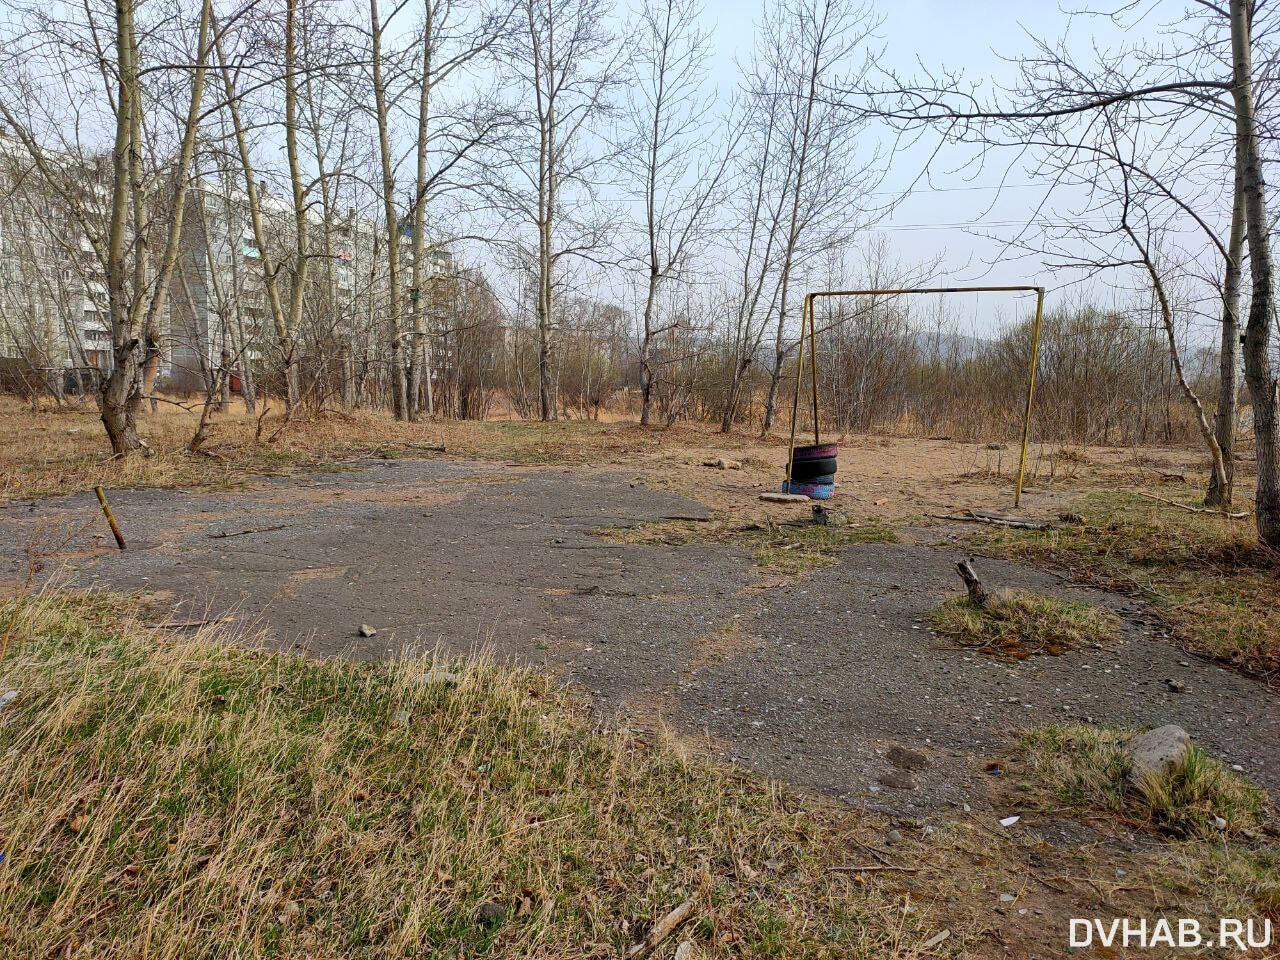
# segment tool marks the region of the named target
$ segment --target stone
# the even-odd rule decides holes
[[[374,636],[377,634],[377,630],[373,627],[367,624],[361,624],[358,629],[358,633],[360,637],[369,638]]]
[[[894,845],[902,841],[902,835],[897,829],[892,829],[886,834],[885,843],[888,845]]]
[[[1227,829],[1228,823],[1224,818],[1215,815],[1212,820],[1212,823],[1215,829],[1219,831],[1224,831]]]
[[[504,919],[505,913],[505,909],[503,905],[496,901],[490,901],[481,905],[478,909],[478,916],[481,921],[487,925],[493,925],[499,923]]]
[[[918,771],[926,768],[931,764],[928,756],[923,752],[898,745],[894,745],[887,750],[886,759],[894,766],[905,770]]]
[[[1189,686],[1186,682],[1179,679],[1170,678],[1165,680],[1166,685],[1171,692],[1178,693],[1185,693],[1189,691]]]
[[[692,960],[696,956],[694,944],[691,941],[685,940],[678,945],[674,955],[674,960]]]
[[[1165,774],[1186,758],[1191,746],[1190,737],[1184,729],[1174,724],[1167,724],[1135,736],[1126,744],[1124,751],[1131,764],[1131,775],[1136,779],[1146,776],[1160,776]]]
[[[916,789],[916,783],[908,773],[898,770],[888,770],[877,777],[878,782],[884,786],[902,790],[912,790]]]
[[[724,470],[741,470],[741,462],[720,457],[713,459],[703,461],[703,466]]]
[[[786,504],[799,503],[810,503],[810,498],[804,495],[769,492],[759,494],[759,499],[765,502]]]
[[[0,695],[0,708],[6,707],[18,698],[18,690],[12,689]]]

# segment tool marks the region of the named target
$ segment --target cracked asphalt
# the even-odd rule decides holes
[[[699,503],[632,483],[621,473],[504,467],[498,464],[429,460],[374,462],[351,472],[284,478],[236,491],[120,490],[110,496],[131,548],[115,552],[92,495],[13,502],[0,511],[0,557],[11,580],[25,578],[29,555],[55,546],[78,584],[149,593],[176,620],[226,615],[276,645],[322,656],[382,657],[412,646],[461,654],[481,650],[556,671],[589,693],[605,716],[641,727],[660,717],[710,752],[810,790],[904,814],[923,815],[958,804],[985,804],[984,763],[1028,725],[1081,721],[1138,726],[1178,722],[1210,751],[1274,792],[1280,787],[1280,702],[1266,685],[1181,651],[1151,632],[1138,607],[1125,598],[1071,587],[1050,573],[1003,561],[981,560],[980,571],[989,583],[1105,603],[1126,618],[1126,636],[1120,645],[1009,664],[940,643],[927,629],[927,613],[960,588],[952,567],[961,551],[942,542],[852,546],[837,565],[787,585],[768,585],[757,576],[747,553],[721,545],[633,545],[602,539],[600,528],[707,515]],[[1167,678],[1182,679],[1189,691],[1171,693]],[[362,623],[375,628],[374,637],[359,636]]]

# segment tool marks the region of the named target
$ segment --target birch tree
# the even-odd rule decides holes
[[[140,19],[141,0],[117,0],[109,12],[86,3],[83,20],[68,21],[43,8],[22,8],[16,24],[6,24],[4,72],[11,79],[0,91],[0,115],[23,144],[43,184],[66,210],[92,249],[105,285],[112,357],[111,370],[101,384],[101,418],[114,454],[120,457],[147,446],[137,431],[136,414],[143,392],[142,371],[147,355],[146,333],[155,329],[165,312],[170,280],[176,261],[208,65],[212,18],[211,0],[202,2],[190,48],[166,39],[175,35]],[[186,104],[172,133],[173,160],[166,163],[144,133],[144,116],[156,118],[152,98],[173,76],[184,78],[165,92]],[[108,120],[112,133],[109,147],[98,153],[86,129],[97,120]],[[158,251],[148,248],[153,236],[161,240]]]
[[[520,0],[520,29],[504,49],[507,71],[522,91],[513,107],[517,122],[526,135],[525,142],[508,154],[512,175],[498,190],[500,201],[515,221],[533,232],[534,310],[538,334],[538,407],[541,420],[551,420],[556,415],[552,363],[557,268],[565,258],[590,256],[602,247],[609,230],[609,222],[590,205],[595,188],[608,177],[608,164],[620,149],[598,136],[605,121],[616,112],[612,94],[624,79],[625,48],[609,27],[614,7],[605,0]]]
[[[878,179],[874,172],[874,158],[858,147],[866,122],[861,114],[836,108],[824,97],[828,87],[855,84],[871,67],[866,47],[879,23],[870,10],[849,0],[776,0],[766,14],[747,91],[754,101],[779,100],[780,110],[774,119],[786,146],[772,175],[783,214],[774,343],[761,432],[772,430],[784,363],[797,341],[789,339],[796,299],[792,289],[798,271],[809,261],[847,243],[871,211],[866,199]]]
[[[714,99],[704,91],[709,37],[699,25],[702,10],[696,0],[644,0],[634,33],[636,82],[632,87],[627,117],[632,131],[623,160],[635,196],[643,202],[645,252],[641,260],[644,273],[644,296],[640,327],[641,426],[649,426],[655,374],[654,349],[656,339],[681,321],[678,309],[665,324],[659,317],[664,283],[683,277],[695,248],[704,243],[721,197],[737,138],[731,131],[720,144],[712,140]]]

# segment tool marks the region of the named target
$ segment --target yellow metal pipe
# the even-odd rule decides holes
[[[816,357],[816,321],[812,299],[808,299],[808,314],[810,337],[810,354],[813,427],[815,445],[820,444],[818,402],[818,373]],[[801,334],[803,339],[804,331],[802,326]]]
[[[1023,488],[1029,443],[1031,418],[1038,364],[1038,356],[1042,323],[1044,295],[1044,287],[1036,289],[1037,295],[1036,311],[1033,326],[1026,398],[1019,465],[1014,502],[1014,508],[1019,507]]]
[[[800,340],[798,346],[796,383],[793,398],[789,444],[789,449],[786,472],[787,487],[789,492],[793,463],[798,414],[798,405],[803,367],[805,335],[805,319],[812,316],[812,309],[813,293],[805,296],[802,307],[802,319]],[[815,394],[815,411],[816,409],[816,392]]]
[[[126,542],[111,508],[108,503],[103,486],[97,485],[93,489],[106,518],[119,550],[126,551]]]

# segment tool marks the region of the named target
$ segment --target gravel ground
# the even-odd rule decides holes
[[[30,552],[53,543],[80,583],[147,592],[176,604],[175,621],[222,614],[266,631],[271,643],[320,655],[385,656],[412,645],[458,652],[480,649],[557,670],[592,694],[604,715],[642,726],[660,716],[713,752],[803,787],[901,813],[922,814],[955,805],[985,803],[982,765],[1022,727],[1054,721],[1088,721],[1139,726],[1178,722],[1211,751],[1275,792],[1280,785],[1280,705],[1272,689],[1165,644],[1143,624],[1140,610],[1122,597],[1072,588],[1046,572],[990,559],[978,564],[988,583],[1103,602],[1127,618],[1127,636],[1118,647],[1033,658],[1015,666],[942,645],[929,631],[925,616],[959,585],[952,568],[959,550],[936,542],[851,547],[838,565],[787,586],[763,586],[744,552],[716,545],[664,546],[619,544],[594,535],[602,527],[705,515],[705,508],[686,499],[634,485],[621,476],[437,460],[377,462],[354,472],[285,479],[234,492],[116,491],[110,496],[131,548],[115,552],[91,495],[13,503],[0,511],[0,555],[12,580],[25,578]],[[1187,693],[1170,692],[1168,678],[1186,682]]]

